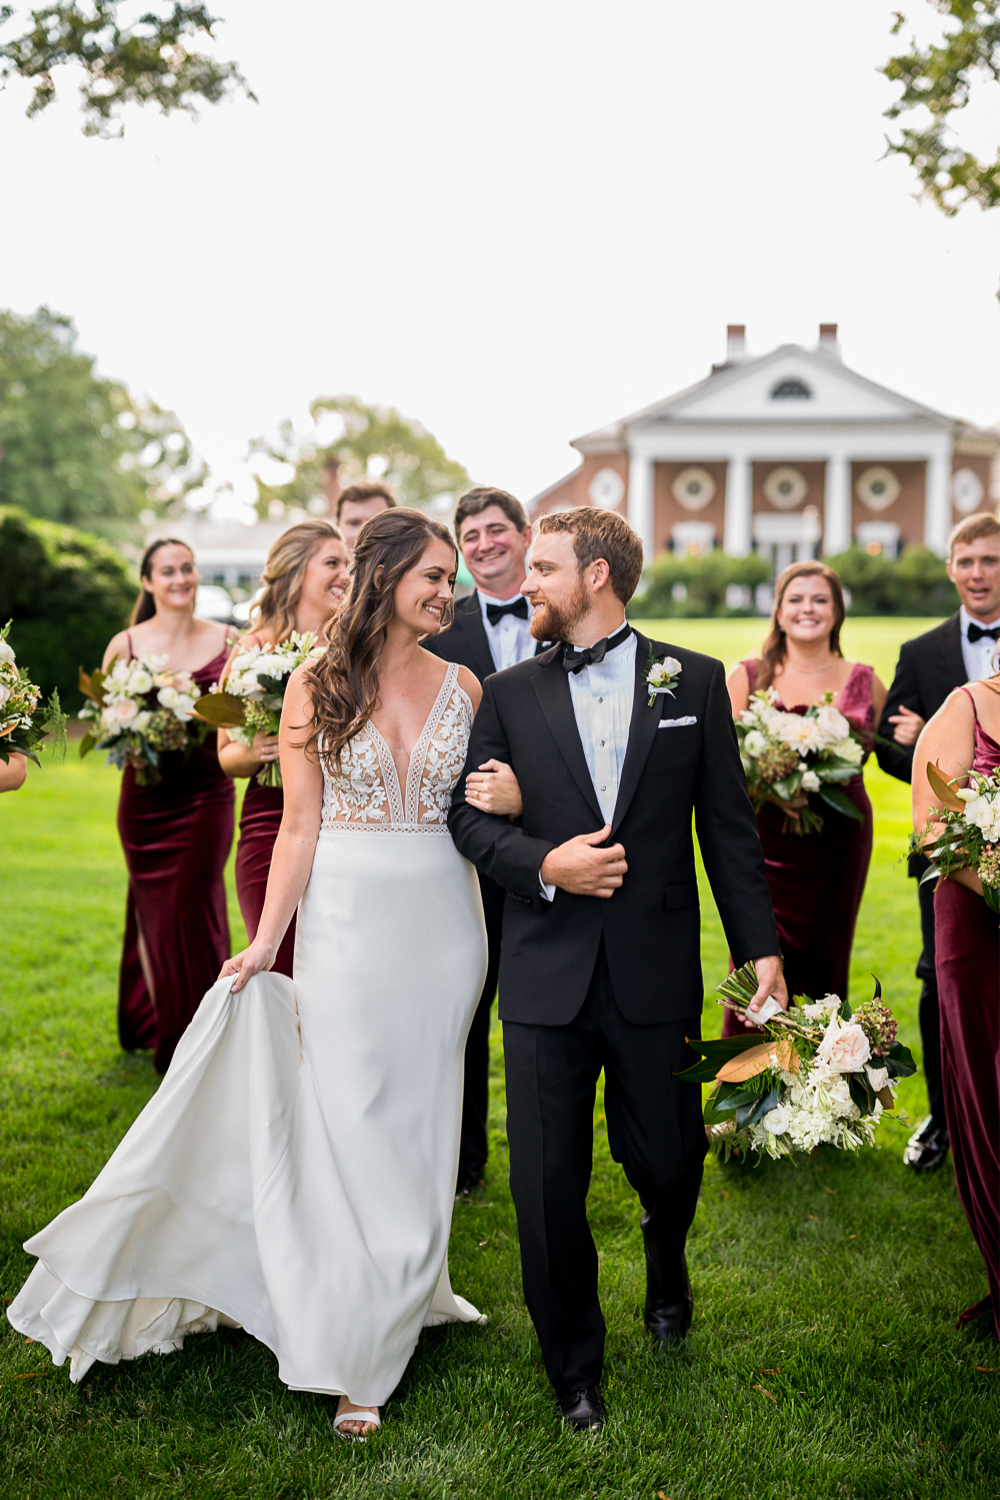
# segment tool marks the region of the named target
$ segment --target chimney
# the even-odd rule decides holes
[[[745,325],[732,325],[727,325],[727,339],[726,362],[728,364],[739,362],[746,358],[746,330]]]
[[[840,359],[840,349],[838,337],[838,325],[834,323],[820,323],[819,328],[819,349],[835,358]]]

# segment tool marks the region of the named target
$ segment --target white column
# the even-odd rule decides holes
[[[741,557],[748,555],[752,547],[751,525],[752,509],[752,470],[750,460],[743,454],[732,456],[727,463],[724,532],[724,550],[727,555]]]
[[[832,555],[842,552],[850,546],[852,530],[851,521],[851,469],[849,460],[844,454],[829,456],[826,466],[823,550],[826,555]]]
[[[643,545],[645,562],[647,566],[652,562],[656,551],[654,531],[654,470],[653,461],[645,455],[637,454],[633,451],[629,457],[629,473],[627,515],[629,523],[638,535]]]
[[[937,453],[928,458],[926,467],[924,541],[925,546],[942,556],[946,554],[951,515],[950,498],[951,461],[948,453]]]

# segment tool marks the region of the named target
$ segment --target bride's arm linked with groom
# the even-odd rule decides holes
[[[600,1426],[604,1324],[598,1300],[596,1252],[586,1218],[595,1088],[603,1068],[609,1144],[640,1199],[647,1268],[646,1325],[655,1339],[666,1344],[686,1334],[694,1304],[683,1248],[696,1205],[706,1149],[699,1088],[674,1076],[696,1059],[685,1038],[699,1037],[703,990],[692,812],[703,859],[735,964],[755,959],[760,981],[754,1011],[770,996],[788,1004],[755,816],[748,796],[721,662],[689,650],[659,666],[668,649],[632,630],[623,616],[643,569],[641,542],[622,517],[592,507],[543,518],[523,591],[533,609],[532,634],[557,646],[488,678],[471,737],[465,772],[453,794],[449,824],[458,851],[505,890],[499,988],[504,1044],[512,1192],[517,1212],[525,1294],[552,1384],[571,1426]],[[492,761],[512,767],[523,805],[516,821],[481,809],[482,766]]]

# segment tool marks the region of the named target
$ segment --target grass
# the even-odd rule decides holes
[[[602,1296],[609,1327],[605,1385],[610,1419],[601,1437],[580,1439],[559,1428],[521,1298],[515,1222],[506,1184],[501,1042],[494,1033],[492,1152],[487,1189],[479,1201],[456,1212],[451,1245],[452,1284],[490,1315],[485,1329],[445,1328],[425,1332],[378,1440],[356,1448],[331,1441],[326,1400],[285,1390],[270,1352],[239,1332],[192,1338],[180,1354],[94,1369],[80,1388],[4,1322],[0,1326],[0,1494],[13,1500],[204,1497],[288,1500],[333,1496],[417,1500],[433,1497],[667,1497],[671,1500],[993,1497],[997,1492],[995,1342],[953,1326],[958,1310],[985,1294],[985,1277],[947,1170],[923,1180],[901,1168],[906,1125],[885,1126],[882,1149],[851,1159],[823,1150],[808,1164],[724,1168],[710,1161],[688,1252],[697,1296],[695,1325],[685,1344],[665,1357],[651,1350],[640,1323],[643,1276],[637,1203],[608,1154],[599,1103],[590,1212],[602,1260]],[[31,771],[25,791],[0,799],[5,912],[0,1020],[0,1291],[9,1300],[31,1266],[20,1242],[83,1191],[157,1085],[147,1056],[120,1054],[114,1028],[116,970],[124,901],[123,865],[114,827],[118,774],[71,754],[65,767]],[[876,847],[854,953],[852,993],[862,995],[877,974],[917,1055],[916,897],[900,863],[908,826],[907,790],[870,767],[868,779],[876,810]],[[731,663],[760,640],[760,622],[681,622],[661,626],[660,637],[715,652]],[[848,625],[847,648],[889,675],[906,622],[865,620]],[[707,888],[704,893],[704,965],[709,991],[726,972],[725,941]],[[901,1103],[914,1119],[925,1105],[920,1075],[903,1086]],[[717,1033],[722,1012],[708,998],[705,1024]],[[232,905],[234,943],[243,933]]]

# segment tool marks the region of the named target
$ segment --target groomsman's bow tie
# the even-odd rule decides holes
[[[486,613],[490,626],[496,626],[503,617],[510,615],[526,620],[529,618],[529,610],[528,601],[523,595],[510,602],[505,604],[486,603]]]
[[[578,648],[568,644],[564,645],[564,653],[562,661],[563,668],[569,673],[577,673],[585,667],[602,662],[609,650],[613,650],[627,640],[632,633],[632,627],[628,626],[611,637],[605,637],[588,648]]]
[[[1000,625],[988,628],[980,626],[971,621],[968,627],[967,638],[972,645],[982,638],[989,638],[996,643],[1000,637]]]

